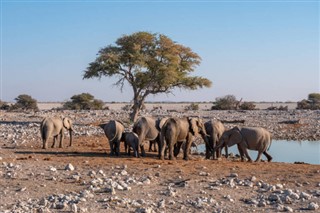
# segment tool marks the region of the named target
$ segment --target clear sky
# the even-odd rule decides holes
[[[99,49],[115,42],[122,35],[142,31],[165,34],[175,41],[189,47],[202,57],[202,62],[193,74],[210,79],[213,83],[212,87],[193,91],[176,91],[171,95],[150,96],[146,101],[213,101],[218,97],[231,94],[246,101],[299,101],[307,97],[308,93],[319,92],[320,83],[319,72],[319,1],[262,1],[256,0],[242,1],[238,0],[228,1],[178,1],[65,1],[57,0],[45,1],[1,0],[1,101],[13,101],[19,94],[27,94],[40,101],[66,101],[73,95],[87,92],[104,101],[130,101],[132,97],[131,87],[126,87],[122,94],[114,85],[117,79],[109,78],[83,80],[82,76],[88,64],[94,60]]]

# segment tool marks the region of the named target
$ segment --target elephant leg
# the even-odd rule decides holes
[[[239,153],[240,155],[241,161],[244,162],[245,161],[244,157],[244,153],[240,145],[239,147],[239,144],[237,144]]]
[[[114,148],[113,141],[110,141],[109,139],[110,152],[110,156],[113,156],[114,154]]]
[[[211,155],[211,153],[209,149],[210,149],[208,144],[205,144],[206,150],[206,159],[210,159]]]
[[[248,150],[246,146],[242,143],[239,144],[240,148],[239,151],[241,149],[244,154],[247,158],[249,162],[252,162],[252,160],[248,153]]]
[[[120,156],[120,141],[116,140],[118,141],[115,141],[115,150],[116,156]]]
[[[186,145],[184,151],[184,158],[182,159],[186,160],[189,160],[190,156],[189,158],[189,152],[192,142],[192,136],[189,136],[187,140],[186,141]]]
[[[62,148],[63,142],[64,137],[63,130],[61,130],[60,135],[60,141],[59,148]]]
[[[169,143],[169,160],[174,160],[175,159],[174,152],[174,148],[175,150],[173,143],[171,143],[173,142]]]
[[[256,159],[255,162],[260,162],[262,153],[261,151],[258,151],[258,154]]]
[[[166,142],[164,141],[162,142],[161,143],[161,149],[159,158],[162,160],[164,160],[166,146]]]
[[[53,143],[51,147],[52,148],[54,148],[56,143],[57,137],[59,136],[54,136],[53,139]]]
[[[152,152],[152,148],[153,142],[151,141],[149,141],[149,150],[147,151]]]
[[[147,156],[146,155],[144,148],[144,144],[140,144],[141,156],[143,157]]]
[[[226,143],[224,147],[225,151],[225,155],[227,159],[229,156],[228,151],[228,147]],[[222,152],[222,149],[221,150]]]
[[[183,143],[184,142],[180,142],[178,141],[174,146],[174,156],[177,157],[180,151],[181,147]]]
[[[267,158],[269,163],[270,161],[271,163],[272,159],[271,155],[266,152],[268,151],[264,151],[263,153]]]

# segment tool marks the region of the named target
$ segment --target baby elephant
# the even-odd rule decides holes
[[[65,128],[69,131],[70,139],[70,146],[72,146],[72,131],[74,131],[72,125],[72,121],[68,118],[63,118],[63,119],[55,117],[50,117],[46,118],[42,121],[40,126],[41,136],[43,143],[43,149],[47,149],[48,147],[48,139],[53,136],[53,143],[52,148],[54,148],[58,136],[60,136],[60,142],[59,147],[62,148],[62,144],[64,136],[64,128]]]
[[[139,146],[139,137],[136,133],[132,132],[125,132],[122,134],[121,141],[124,141],[125,146],[125,150],[130,157],[130,147],[132,147],[134,154],[135,157],[140,157],[139,154],[139,150],[138,152]]]

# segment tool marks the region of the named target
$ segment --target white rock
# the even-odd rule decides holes
[[[319,205],[316,203],[313,202],[309,203],[309,204],[307,209],[310,210],[315,210],[319,209]]]
[[[70,171],[74,171],[75,168],[74,167],[70,162],[65,168],[65,170]]]

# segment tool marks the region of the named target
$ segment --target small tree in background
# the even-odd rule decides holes
[[[239,101],[237,101],[235,96],[233,95],[227,95],[223,97],[220,97],[216,98],[216,100],[215,105],[210,109],[215,110],[232,110],[236,109],[237,105],[238,105]]]
[[[297,103],[297,109],[310,109],[315,110],[320,109],[320,93],[312,93],[308,95],[308,100],[304,99],[301,101]]]
[[[71,97],[71,101],[68,101],[64,103],[63,107],[64,109],[77,110],[99,110],[103,109],[104,103],[104,102],[100,100],[94,99],[94,96],[88,93],[83,93],[81,94],[75,95]]]
[[[188,111],[192,110],[193,111],[198,111],[199,109],[199,104],[195,103],[192,103],[184,108],[186,109],[184,110]]]
[[[33,99],[30,95],[24,94],[22,94],[15,98],[16,102],[14,105],[12,105],[11,109],[16,110],[14,109],[31,110],[39,110],[37,104],[37,100]]]

